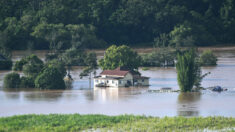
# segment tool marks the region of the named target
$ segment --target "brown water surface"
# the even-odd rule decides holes
[[[212,72],[202,82],[202,87],[209,87],[219,85],[228,89],[228,91],[219,93],[208,90],[205,90],[199,93],[151,93],[147,91],[150,89],[159,89],[163,87],[171,87],[174,89],[178,89],[175,68],[151,68],[146,71],[139,70],[143,75],[150,77],[150,82],[151,86],[147,87],[127,88],[97,88],[89,87],[89,82],[87,78],[79,79],[79,74],[83,69],[80,67],[74,67],[72,71],[72,75],[74,79],[72,86],[72,89],[62,90],[50,90],[28,89],[4,89],[2,88],[4,76],[11,71],[0,71],[0,116],[7,116],[23,114],[38,114],[61,113],[99,114],[115,115],[124,114],[129,114],[159,116],[161,117],[166,116],[229,116],[235,117],[235,51],[225,51],[221,52],[215,52],[219,59],[217,67],[203,67],[203,73]],[[21,52],[15,52],[13,55],[13,60],[17,60],[29,53]],[[41,52],[37,51],[36,54],[40,56],[40,58],[44,58],[46,51]],[[97,73],[101,72],[100,68]]]

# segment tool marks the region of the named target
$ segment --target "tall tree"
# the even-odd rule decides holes
[[[123,67],[127,68],[131,70],[137,70],[140,65],[141,61],[141,57],[134,51],[129,47],[125,45],[119,46],[117,46],[113,45],[109,47],[105,52],[104,58],[99,61],[99,64],[103,70],[108,69],[114,69],[118,67]]]
[[[186,52],[182,54],[178,54],[177,57],[177,62],[176,66],[177,72],[177,78],[180,89],[182,92],[186,92],[191,91],[196,81],[197,76],[199,68],[196,62],[195,57],[196,59],[196,54],[194,49],[190,49],[192,50],[186,51]]]

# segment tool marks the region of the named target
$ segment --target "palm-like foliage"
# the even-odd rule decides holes
[[[196,59],[195,61],[196,55],[195,51],[196,50],[192,49],[191,50],[184,53],[180,55],[179,53],[177,56],[177,62],[176,66],[177,72],[177,78],[180,89],[183,92],[191,91],[196,81],[197,77],[197,72],[200,67],[197,64]]]

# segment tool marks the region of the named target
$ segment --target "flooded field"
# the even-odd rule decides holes
[[[89,87],[89,82],[88,78],[80,79],[78,74],[82,71],[82,67],[73,67],[72,74],[74,80],[72,89],[62,90],[48,90],[30,89],[7,90],[2,88],[4,75],[5,75],[11,71],[0,71],[0,116],[8,116],[22,114],[38,114],[61,113],[99,114],[114,115],[124,114],[147,115],[163,117],[164,116],[230,116],[235,117],[235,51],[223,51],[215,53],[219,58],[218,65],[215,67],[203,67],[202,69],[203,73],[212,72],[202,82],[202,87],[207,87],[219,85],[228,89],[228,91],[219,93],[208,90],[205,90],[200,93],[151,93],[147,91],[150,89],[159,89],[163,87],[171,87],[174,89],[178,89],[175,68],[151,68],[146,71],[139,70],[143,75],[150,77],[150,87],[124,88],[93,88],[93,84]],[[27,53],[16,52],[12,55],[14,61],[19,59]],[[42,52],[35,52],[43,59],[46,51]],[[100,69],[97,71],[98,75],[101,71]]]

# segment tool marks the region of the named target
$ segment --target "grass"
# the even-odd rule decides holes
[[[194,131],[213,130],[230,131],[234,131],[235,125],[235,118],[217,117],[194,117],[190,118],[180,117],[167,117],[163,118],[153,117],[140,116],[126,115],[115,116],[95,115],[84,115],[74,114],[66,115],[54,114],[49,115],[24,115],[8,117],[0,118],[0,132],[45,132],[43,131],[50,132],[63,132],[92,131],[96,130],[101,131],[134,131],[132,132],[139,131],[139,132],[146,131]]]

